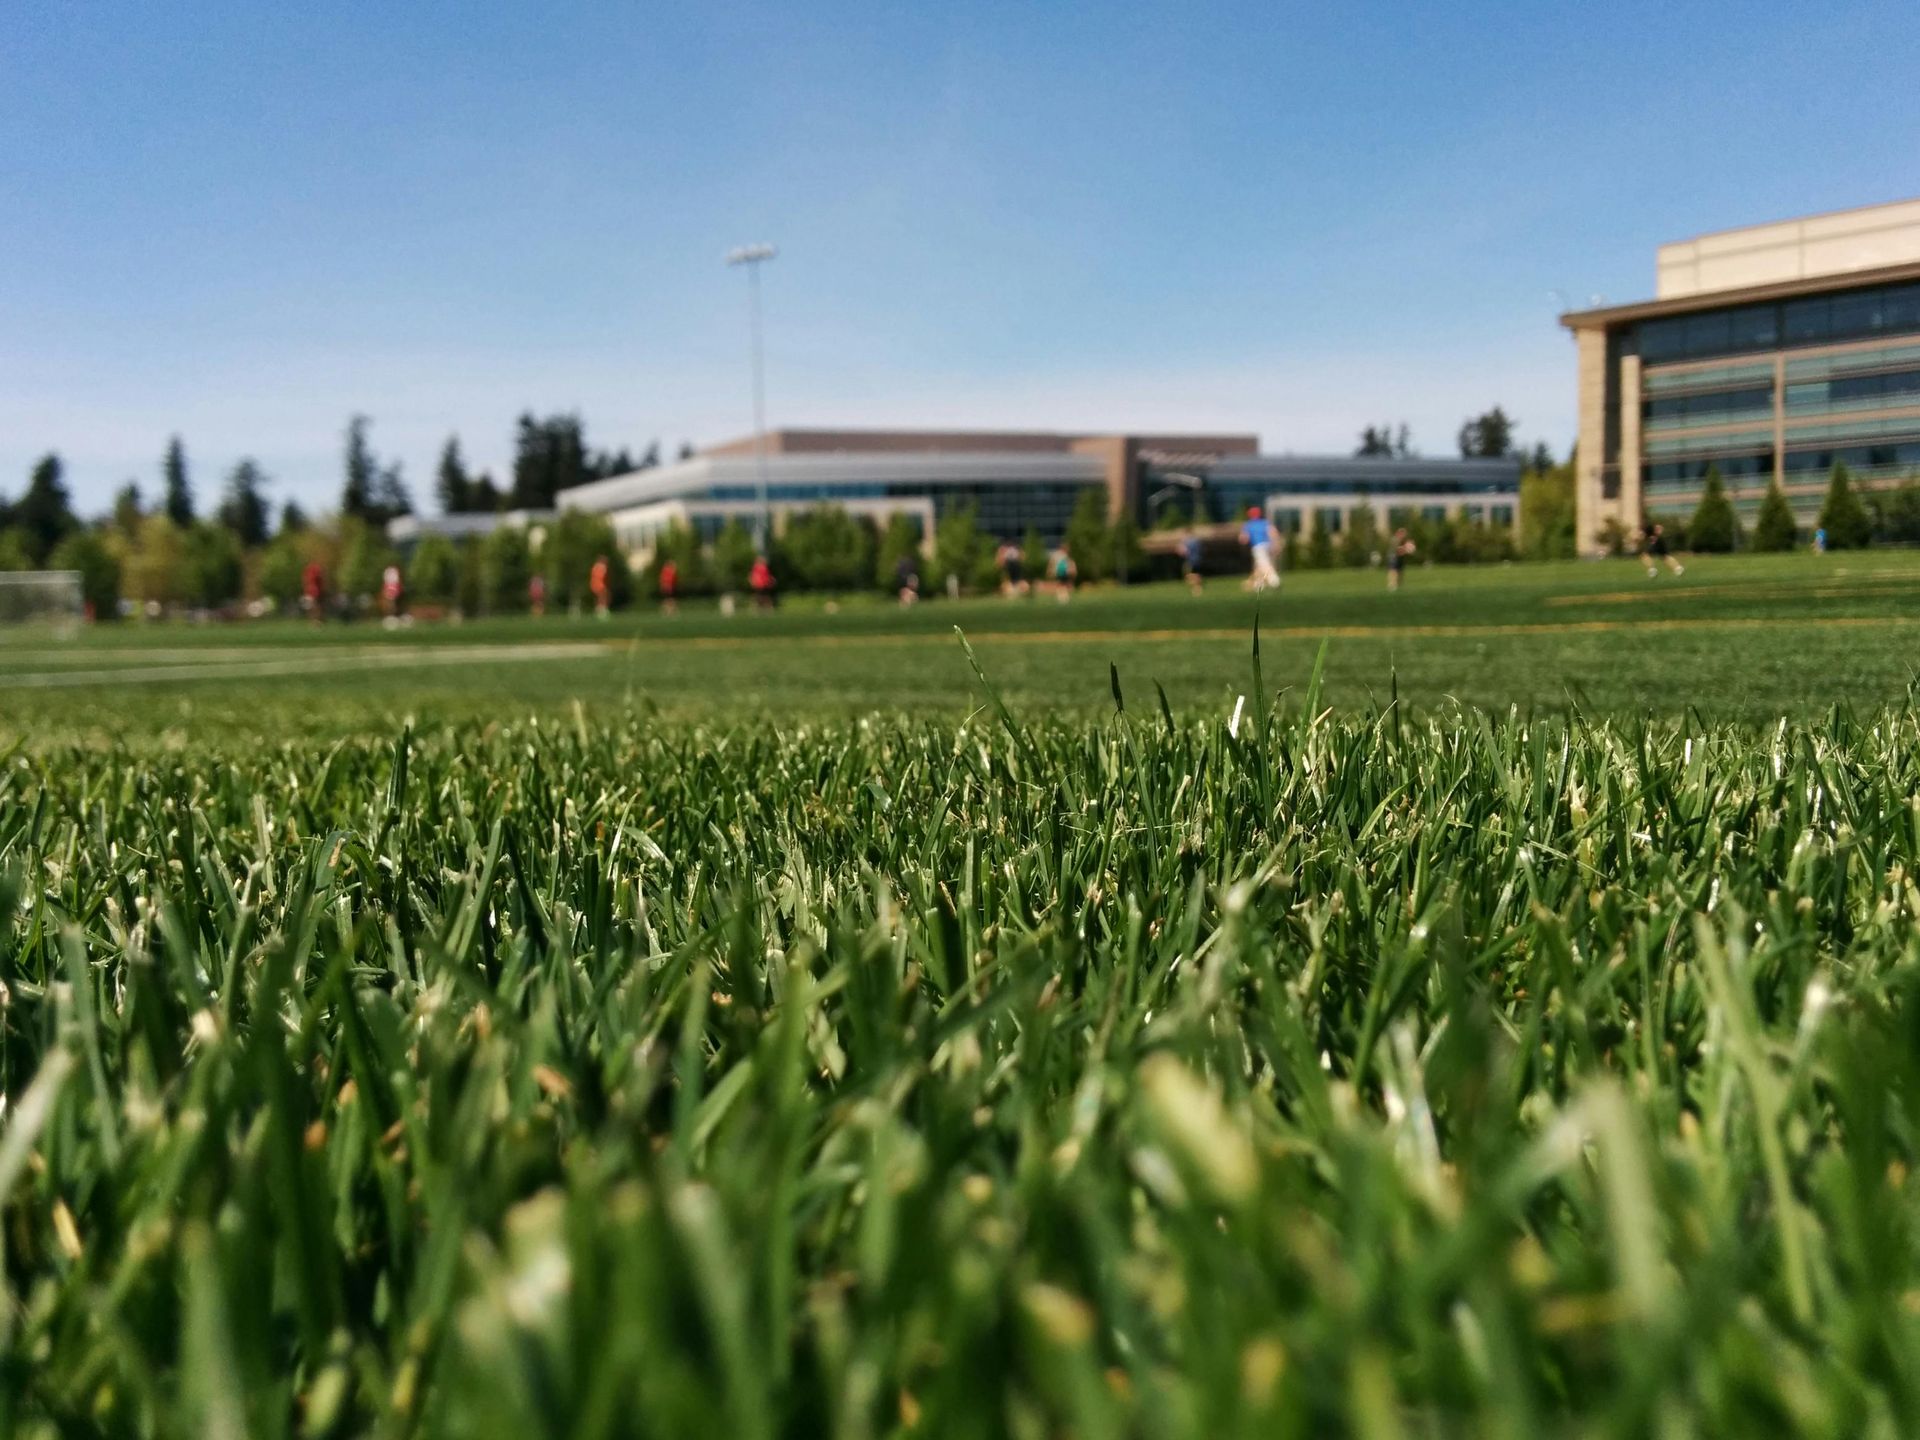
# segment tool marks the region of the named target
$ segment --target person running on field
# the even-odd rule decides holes
[[[607,557],[603,554],[597,557],[590,571],[589,589],[595,604],[597,618],[604,620],[610,615],[610,570]]]
[[[749,574],[749,585],[754,594],[756,606],[763,609],[773,609],[776,603],[776,584],[774,575],[766,555],[756,555]]]
[[[1056,597],[1062,604],[1070,602],[1077,578],[1077,565],[1068,549],[1063,546],[1054,552],[1052,566]]]
[[[1023,556],[1019,546],[1011,541],[1000,544],[995,555],[1002,575],[1002,593],[1011,598],[1027,593],[1028,587],[1023,572]]]
[[[676,562],[669,557],[662,562],[657,575],[661,611],[671,615],[677,612],[677,586],[678,574]]]
[[[1182,535],[1180,549],[1183,577],[1190,592],[1196,595],[1200,594],[1204,583],[1200,568],[1202,549],[1201,541],[1194,531],[1187,529]]]
[[[308,562],[304,569],[302,580],[304,603],[314,623],[319,624],[324,621],[326,604],[326,583],[324,569],[318,560]]]
[[[1279,588],[1281,577],[1274,560],[1272,529],[1259,506],[1249,508],[1240,532],[1241,542],[1249,548],[1252,562],[1248,585],[1255,592],[1269,588]]]
[[[397,564],[389,564],[384,568],[382,580],[382,596],[383,612],[388,619],[397,618],[401,612],[404,592],[402,573]]]
[[[1393,533],[1388,548],[1387,557],[1388,588],[1390,592],[1397,591],[1401,588],[1406,558],[1415,552],[1417,547],[1404,528],[1397,528]]]
[[[536,571],[530,578],[528,584],[528,594],[531,612],[536,618],[544,616],[546,600],[546,583],[543,575]]]
[[[1647,572],[1650,578],[1656,577],[1658,573],[1658,563],[1664,563],[1674,576],[1684,575],[1684,568],[1670,552],[1663,524],[1656,522],[1646,532],[1644,558],[1647,565]]]
[[[896,591],[901,605],[913,605],[920,597],[921,579],[916,555],[910,551],[900,557],[895,566]]]

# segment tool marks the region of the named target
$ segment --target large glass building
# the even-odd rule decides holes
[[[1252,435],[1076,435],[1051,432],[894,432],[783,430],[769,433],[763,450],[750,439],[721,445],[674,464],[610,478],[561,492],[559,504],[606,515],[629,558],[643,563],[668,528],[685,525],[709,541],[732,519],[753,525],[764,505],[776,532],[793,512],[828,503],[882,523],[900,513],[912,518],[926,539],[962,505],[972,506],[982,532],[1013,541],[1034,530],[1050,545],[1061,541],[1075,507],[1089,491],[1101,494],[1109,514],[1131,513],[1145,526],[1170,504],[1198,523],[1235,524],[1253,504],[1268,508],[1284,529],[1341,531],[1363,504],[1384,521],[1401,514],[1437,520],[1455,515],[1508,526],[1517,519],[1519,462],[1262,456]]]
[[[1697,503],[1709,468],[1717,468],[1744,523],[1751,523],[1769,484],[1778,479],[1803,526],[1814,523],[1834,463],[1843,461],[1865,489],[1895,483],[1920,470],[1920,200],[1713,234],[1660,248],[1656,300],[1563,315],[1578,344],[1578,542],[1584,553],[1605,549],[1615,529],[1632,531],[1650,516],[1688,517]]]

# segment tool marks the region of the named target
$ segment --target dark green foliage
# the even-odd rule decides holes
[[[137,482],[129,479],[116,494],[111,515],[111,522],[116,532],[122,539],[131,540],[137,537],[144,514],[141,493]]]
[[[1704,553],[1729,553],[1738,548],[1741,536],[1737,516],[1727,495],[1717,465],[1708,465],[1702,495],[1687,527],[1687,544],[1692,550]]]
[[[446,514],[466,513],[478,509],[492,509],[492,505],[480,506],[473,478],[466,469],[460,450],[459,438],[455,435],[448,438],[436,469],[435,496],[442,512]]]
[[[1108,579],[1112,572],[1113,551],[1107,491],[1101,487],[1083,487],[1078,495],[1065,532],[1064,545],[1076,564],[1080,581],[1085,583]]]
[[[117,618],[120,595],[120,566],[112,548],[100,533],[89,530],[75,530],[55,546],[48,559],[48,569],[79,571],[83,600],[91,617],[102,621]]]
[[[1352,511],[1335,547],[1335,558],[1338,564],[1356,567],[1370,564],[1376,554],[1382,551],[1386,542],[1386,535],[1371,505],[1363,503]]]
[[[63,479],[63,466],[57,455],[48,454],[35,464],[24,493],[10,508],[9,523],[19,536],[34,565],[39,567],[59,542],[79,527]]]
[[[1872,523],[1866,507],[1853,487],[1849,470],[1843,463],[1836,463],[1830,475],[1829,486],[1817,523],[1826,531],[1826,543],[1829,549],[1853,549],[1866,547],[1872,539]]]
[[[265,543],[269,532],[269,509],[263,491],[267,481],[259,466],[249,458],[239,462],[228,478],[225,494],[216,512],[216,521],[232,532],[244,548],[255,548]]]
[[[1898,544],[1920,544],[1920,479],[1911,478],[1874,498],[1874,526],[1876,538]]]
[[[933,540],[933,555],[930,574],[922,576],[927,588],[944,590],[949,575],[957,576],[963,586],[972,586],[983,554],[991,556],[991,542],[979,531],[977,506],[969,499],[956,505],[936,522]]]
[[[582,610],[593,607],[590,583],[593,565],[603,556],[608,562],[610,603],[623,608],[631,599],[631,575],[611,524],[604,516],[577,509],[565,509],[546,529],[536,565],[546,577],[548,607]]]
[[[854,516],[838,505],[821,505],[788,516],[779,540],[782,573],[792,587],[800,589],[849,591],[869,588],[876,568],[876,536],[872,522],[864,516]]]
[[[182,439],[176,435],[170,439],[163,461],[163,495],[160,510],[173,524],[183,529],[190,527],[195,522],[195,508],[188,466]]]
[[[1522,476],[1519,500],[1520,551],[1528,560],[1569,559],[1575,557],[1576,511],[1573,465],[1570,461],[1565,465],[1531,469]]]
[[[237,537],[221,524],[194,524],[182,537],[181,567],[182,599],[191,607],[212,610],[226,606],[240,599],[243,583],[243,550]]]
[[[753,533],[743,521],[736,517],[728,520],[716,537],[709,553],[708,562],[715,586],[722,591],[737,592],[744,591],[756,552]]]
[[[881,590],[891,592],[897,587],[898,563],[903,556],[918,554],[922,547],[919,521],[914,515],[896,511],[888,517],[877,542],[874,571],[874,582]]]
[[[454,601],[458,593],[460,568],[458,550],[446,536],[428,535],[420,540],[409,557],[406,569],[408,589],[419,600],[447,603]]]
[[[479,610],[486,614],[519,614],[526,611],[530,603],[529,584],[534,567],[526,531],[518,525],[502,524],[476,543],[478,566]]]
[[[1755,521],[1750,546],[1756,553],[1790,552],[1796,545],[1797,526],[1791,507],[1776,479],[1769,486]]]
[[[383,462],[372,448],[368,435],[371,423],[366,416],[355,415],[350,421],[345,441],[343,486],[340,507],[342,517],[382,527],[388,519],[411,512],[411,503],[399,462]]]
[[[1112,521],[1108,538],[1111,576],[1123,582],[1142,579],[1144,575],[1145,559],[1139,527],[1131,512],[1124,511]]]
[[[1497,405],[1488,411],[1465,422],[1458,435],[1458,445],[1462,458],[1503,458],[1513,453],[1514,420],[1506,415],[1502,407]]]
[[[1040,532],[1035,528],[1030,527],[1021,538],[1021,555],[1024,577],[1030,583],[1039,581],[1047,575],[1049,548]]]

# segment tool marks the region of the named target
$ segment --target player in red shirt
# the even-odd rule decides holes
[[[326,585],[325,572],[318,560],[309,562],[304,569],[302,583],[305,606],[315,624],[321,623],[325,617]]]
[[[677,583],[678,577],[677,564],[669,558],[664,560],[659,569],[657,579],[662,613],[672,614],[677,611]]]
[[[590,573],[589,587],[595,603],[597,617],[604,620],[610,614],[610,575],[607,557],[602,555],[596,558]]]
[[[754,593],[756,604],[759,608],[772,609],[776,603],[776,580],[765,555],[758,555],[754,560],[749,576],[749,584]]]

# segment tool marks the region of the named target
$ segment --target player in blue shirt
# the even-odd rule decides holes
[[[1270,587],[1278,588],[1282,581],[1274,559],[1272,527],[1264,518],[1259,506],[1249,508],[1240,532],[1241,542],[1250,548],[1252,564],[1249,585],[1255,592]]]

